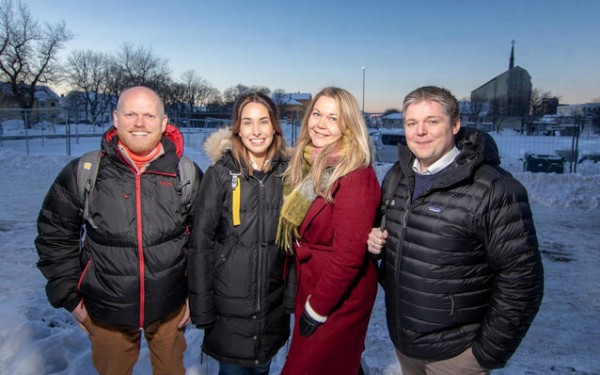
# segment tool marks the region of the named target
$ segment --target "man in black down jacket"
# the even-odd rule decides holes
[[[168,125],[162,101],[155,92],[145,87],[133,87],[122,92],[113,116],[114,124],[103,136],[101,143],[102,154],[95,186],[88,198],[90,219],[84,220],[77,184],[78,158],[66,165],[49,190],[38,218],[38,236],[35,241],[39,256],[38,267],[48,280],[46,292],[53,307],[62,307],[71,312],[82,329],[88,333],[91,342],[93,363],[99,374],[130,374],[138,358],[142,330],[150,348],[153,372],[163,374],[184,374],[183,355],[186,347],[184,329],[189,320],[189,309],[187,304],[186,247],[189,232],[188,227],[193,221],[193,210],[202,173],[197,166],[190,205],[184,207],[178,164],[183,152],[183,139],[176,127]],[[80,244],[82,225],[85,230],[85,240]]]
[[[461,129],[457,100],[449,91],[436,87],[422,87],[408,94],[404,101],[404,124],[407,146],[400,146],[400,159],[384,177],[382,210],[385,228],[373,228],[368,240],[369,252],[382,255],[381,278],[385,293],[387,323],[404,375],[431,374],[488,374],[491,369],[504,367],[525,335],[539,308],[543,293],[543,271],[534,225],[526,191],[522,185],[501,168],[497,146],[489,134],[471,129]]]

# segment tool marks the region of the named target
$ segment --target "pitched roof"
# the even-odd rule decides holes
[[[36,100],[39,101],[60,100],[60,96],[47,86],[43,85],[37,85],[35,89],[35,93],[34,95]],[[0,83],[0,94],[7,96],[15,96],[10,83],[2,82],[4,83]]]

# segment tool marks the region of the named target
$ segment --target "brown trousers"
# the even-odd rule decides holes
[[[449,359],[438,361],[430,361],[418,359],[406,356],[397,350],[396,353],[400,363],[403,375],[490,375],[489,370],[483,369],[474,356],[470,347],[459,355]]]
[[[138,329],[129,329],[94,323],[88,316],[84,321],[84,326],[88,331],[91,344],[93,365],[100,375],[122,375],[131,374],[139,356],[142,330]],[[185,327],[178,330],[177,326],[185,314],[185,303],[178,312],[162,320],[151,324],[143,331],[148,345],[154,375],[184,375],[183,357],[186,349],[186,343],[184,335]]]

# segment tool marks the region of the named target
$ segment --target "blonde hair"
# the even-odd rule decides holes
[[[333,200],[331,188],[337,179],[357,169],[369,166],[372,162],[372,155],[371,140],[368,134],[367,128],[357,102],[351,93],[343,89],[335,87],[325,87],[314,98],[304,116],[299,136],[287,170],[285,174],[287,182],[292,189],[298,185],[306,178],[311,178],[315,192],[329,202]],[[315,104],[320,97],[328,97],[334,99],[338,108],[338,125],[343,135],[338,141],[323,148],[314,161],[307,174],[303,169],[305,162],[303,158],[305,147],[312,144],[309,134],[308,123],[313,111]],[[333,167],[327,164],[328,158],[341,151],[340,160]],[[324,180],[325,172],[328,167],[332,167],[330,176]]]

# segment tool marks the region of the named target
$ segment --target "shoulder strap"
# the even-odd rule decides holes
[[[181,185],[182,195],[182,205],[187,212],[191,208],[192,200],[192,196],[194,195],[194,191],[198,189],[198,171],[193,161],[185,156],[182,156],[179,161],[179,176]]]
[[[82,204],[81,210],[84,220],[87,220],[94,228],[95,226],[89,214],[89,197],[90,193],[94,187],[98,172],[102,152],[99,150],[94,150],[82,155],[78,162],[77,177],[78,196]],[[179,161],[179,175],[182,192],[182,205],[186,211],[190,209],[192,198],[194,191],[198,189],[198,171],[192,160],[182,155]]]
[[[380,229],[384,231],[386,224],[386,216],[388,207],[395,205],[393,198],[395,191],[400,179],[401,175],[400,170],[400,165],[398,161],[397,163],[393,165],[382,187],[383,192],[380,209],[380,214],[381,218]]]
[[[77,171],[77,178],[78,196],[81,202],[83,202],[81,209],[84,221],[87,220],[94,228],[95,225],[89,216],[89,205],[88,200],[90,193],[94,187],[98,172],[102,152],[99,150],[95,150],[86,153],[79,159]]]

